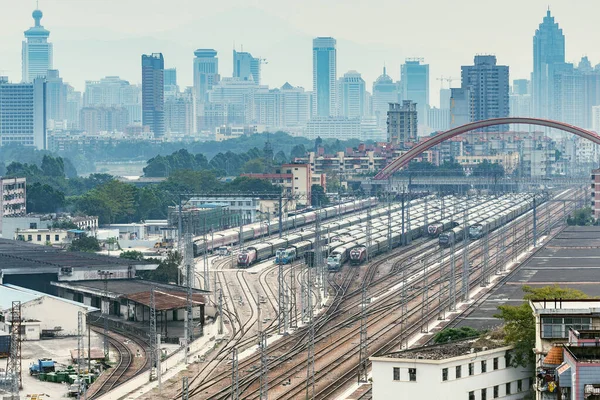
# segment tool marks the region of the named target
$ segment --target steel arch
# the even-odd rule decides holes
[[[568,124],[556,121],[536,118],[516,117],[507,117],[503,118],[496,118],[474,122],[460,126],[438,134],[412,148],[406,153],[395,159],[381,170],[374,178],[376,180],[388,179],[392,174],[406,165],[415,157],[434,146],[448,139],[467,132],[474,130],[491,126],[511,124],[522,124],[542,126],[562,130],[574,134],[592,141],[597,144],[600,144],[600,136],[593,132]]]

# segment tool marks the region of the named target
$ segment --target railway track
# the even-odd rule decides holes
[[[103,380],[94,382],[98,385],[89,387],[94,391],[87,393],[87,398],[91,400],[100,398],[119,386],[123,384],[147,370],[148,370],[150,363],[149,357],[147,357],[147,343],[135,337],[121,334],[116,335],[109,332],[108,337],[109,342],[119,355],[117,364],[105,373],[109,374],[107,378]],[[133,342],[142,349],[144,361],[142,365],[137,367],[133,366],[136,355],[128,346],[122,343],[123,339],[128,340]],[[102,336],[105,334],[97,328],[90,328],[95,332]]]

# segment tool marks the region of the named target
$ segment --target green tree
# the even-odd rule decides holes
[[[329,199],[328,199],[322,186],[314,184],[311,187],[311,205],[313,206],[320,207],[327,206],[329,203]]]
[[[56,190],[51,186],[46,184],[41,184],[36,182],[31,185],[27,185],[27,191],[26,204],[27,212],[40,213],[53,213],[65,207],[65,197],[63,192]]]
[[[78,210],[90,215],[99,215],[99,223],[105,224],[116,223],[127,223],[132,221],[136,211],[134,199],[136,195],[136,190],[135,186],[115,180],[111,180],[103,184],[88,192],[83,196],[76,203]]]
[[[245,162],[242,168],[243,172],[246,173],[263,173],[265,169],[265,165],[263,160],[259,158],[255,158]]]
[[[138,251],[132,250],[128,250],[130,251],[125,251],[120,254],[120,258],[133,260],[138,261],[143,261],[144,259],[143,253]]]
[[[203,171],[179,170],[171,173],[168,179],[160,184],[159,187],[162,190],[172,194],[185,193],[209,193],[214,191],[221,186],[213,171]]]
[[[290,157],[292,161],[296,158],[298,158],[305,157],[307,153],[305,146],[302,144],[297,144],[291,149],[290,153]]]
[[[70,251],[89,252],[96,252],[101,250],[98,240],[95,237],[83,235],[80,238],[73,240],[69,248]]]
[[[536,329],[534,316],[528,302],[517,306],[509,305],[503,305],[498,307],[499,313],[494,316],[503,320],[504,324],[505,342],[514,346],[513,356],[511,360],[513,366],[520,366],[527,367],[535,363],[535,355],[532,350],[535,346]],[[575,289],[559,287],[558,285],[548,286],[540,288],[535,288],[525,285],[522,289],[524,293],[524,300],[558,299],[556,298],[569,299],[583,299],[589,297],[584,293]]]
[[[78,226],[71,221],[69,220],[64,220],[60,221],[56,221],[52,223],[51,228],[54,229],[60,229],[67,230],[74,229],[78,229]]]
[[[484,161],[476,166],[473,170],[472,174],[473,176],[488,177],[497,179],[503,177],[505,173],[504,167],[498,163],[492,163],[488,160],[484,160]]]
[[[444,329],[436,334],[433,338],[434,343],[445,343],[457,340],[475,337],[479,336],[483,333],[474,328],[465,326],[460,328],[448,328]]]
[[[179,268],[182,258],[177,251],[169,251],[165,259],[161,260],[152,258],[145,260],[152,263],[157,263],[158,267],[154,270],[146,271],[137,271],[138,275],[143,279],[166,283],[176,283],[178,280]]]
[[[592,211],[590,207],[585,207],[585,208],[574,210],[573,215],[569,215],[567,219],[567,224],[570,226],[585,226],[593,224],[593,220]]]
[[[60,157],[53,157],[49,155],[44,155],[42,161],[41,166],[41,170],[45,176],[55,177],[59,177],[61,178],[65,176],[64,160]]]

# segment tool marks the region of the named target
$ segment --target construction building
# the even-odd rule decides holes
[[[417,140],[418,125],[417,104],[409,100],[405,100],[402,104],[396,103],[390,103],[388,112],[387,113],[387,132],[388,142],[395,146],[399,146],[403,148],[410,142],[415,143]]]
[[[410,399],[483,400],[497,398],[513,400],[524,398],[533,383],[531,371],[525,368],[515,368],[510,365],[510,354],[511,346],[506,346],[502,340],[487,338],[466,340],[438,345],[427,346],[370,358],[372,364],[373,400],[384,400],[398,397],[398,393],[402,393],[403,398]]]

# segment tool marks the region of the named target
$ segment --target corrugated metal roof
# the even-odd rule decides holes
[[[155,306],[156,310],[162,311],[185,308],[187,304],[187,298],[185,293],[179,292],[166,292],[158,290],[155,290]],[[151,292],[141,292],[125,296],[130,300],[143,305],[150,307],[150,302]],[[206,303],[203,295],[196,293],[192,295],[192,300],[194,305],[201,305]]]
[[[42,296],[36,295],[5,286],[6,285],[0,285],[0,310],[11,309],[13,301],[20,301],[22,304],[36,299]]]

